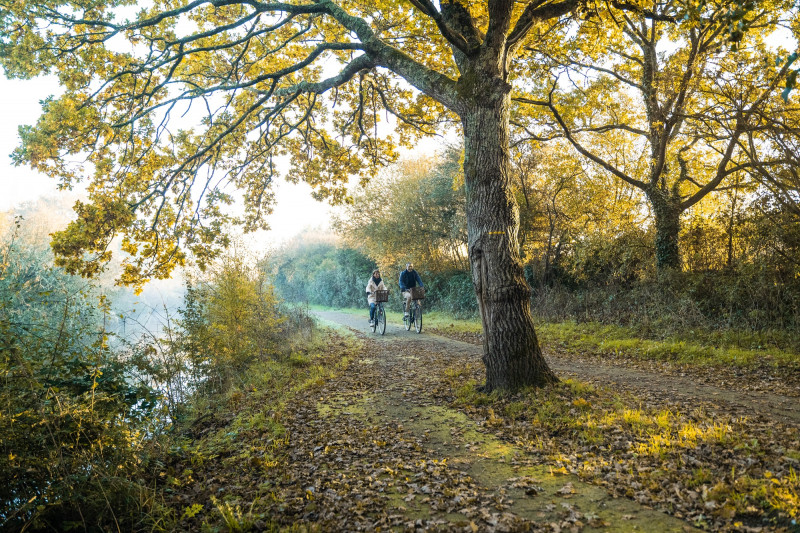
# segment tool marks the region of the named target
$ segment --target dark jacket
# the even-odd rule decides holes
[[[417,286],[424,287],[424,286],[418,273],[414,270],[409,271],[406,269],[401,272],[399,279],[399,285],[401,290],[404,291]]]

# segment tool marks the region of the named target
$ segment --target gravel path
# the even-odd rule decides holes
[[[712,412],[723,412],[738,416],[745,416],[753,418],[767,418],[786,423],[800,425],[800,398],[772,393],[761,390],[753,391],[745,390],[736,383],[732,383],[727,387],[703,383],[689,375],[666,372],[649,372],[574,354],[567,354],[562,351],[543,346],[543,352],[551,368],[562,378],[574,378],[600,386],[611,387],[636,394],[644,392],[663,401],[677,403],[695,402],[706,404]],[[393,339],[401,339],[414,345],[421,342],[430,347],[440,346],[444,349],[456,349],[466,356],[476,358],[479,362],[482,352],[481,346],[425,332],[419,335],[388,323],[385,337],[375,336],[380,341],[387,342]],[[371,335],[364,320],[351,314],[333,311],[325,311],[316,313],[323,320],[350,328]]]

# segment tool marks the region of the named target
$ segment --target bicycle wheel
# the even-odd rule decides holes
[[[407,316],[404,312],[404,318],[403,319],[405,328],[408,332],[411,328],[412,322],[413,306],[411,306],[408,310],[409,315],[408,313]],[[405,311],[405,305],[404,307],[404,311]]]
[[[418,334],[422,332],[422,308],[418,303],[414,307],[414,323],[415,329]]]
[[[385,335],[386,323],[386,317],[385,312],[381,304],[376,310],[376,326],[378,331],[381,335]]]

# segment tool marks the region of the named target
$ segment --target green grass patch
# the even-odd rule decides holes
[[[722,337],[698,332],[689,332],[682,338],[648,339],[637,336],[637,331],[632,328],[594,323],[580,323],[570,321],[559,323],[542,323],[537,325],[537,331],[543,344],[557,344],[570,350],[607,353],[644,360],[672,361],[682,363],[704,365],[725,365],[745,367],[752,366],[766,362],[775,366],[796,365],[800,363],[800,355],[774,348],[768,350],[747,348],[732,344],[732,339],[728,339],[728,344],[723,343]]]
[[[473,320],[457,319],[445,313],[434,310],[429,311],[423,307],[424,328],[429,329],[439,329],[460,332],[479,333],[481,330],[480,322]],[[323,311],[335,311],[361,317],[368,317],[369,310],[367,306],[360,308],[335,308],[320,306],[310,306],[310,310]],[[402,312],[385,309],[388,322],[397,324],[402,322],[403,316]]]
[[[765,363],[777,366],[800,365],[800,354],[780,349],[768,344],[755,333],[751,334],[732,332],[689,330],[682,335],[658,339],[646,338],[635,328],[591,322],[579,323],[572,320],[558,323],[540,322],[535,326],[541,342],[544,346],[559,345],[571,351],[608,354],[641,360],[671,361],[679,363],[710,366],[717,365],[750,367]],[[424,322],[426,331],[440,331],[445,334],[481,333],[482,327],[478,319],[458,319],[438,311],[425,311]],[[402,313],[387,312],[388,321],[402,324]],[[368,310],[351,308],[338,311],[361,316]]]
[[[426,327],[460,333],[480,333],[482,329],[479,319],[461,319],[455,318],[445,313],[437,311],[426,312],[424,316]]]

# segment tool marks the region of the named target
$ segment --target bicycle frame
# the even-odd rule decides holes
[[[375,310],[373,323],[371,327],[372,332],[378,331],[381,335],[385,335],[386,323],[386,316],[385,311],[383,306],[383,302],[376,302],[376,306]]]
[[[421,333],[422,327],[422,307],[419,300],[412,300],[408,311],[408,315],[404,314],[403,321],[406,329],[408,332],[413,324],[418,334]]]

